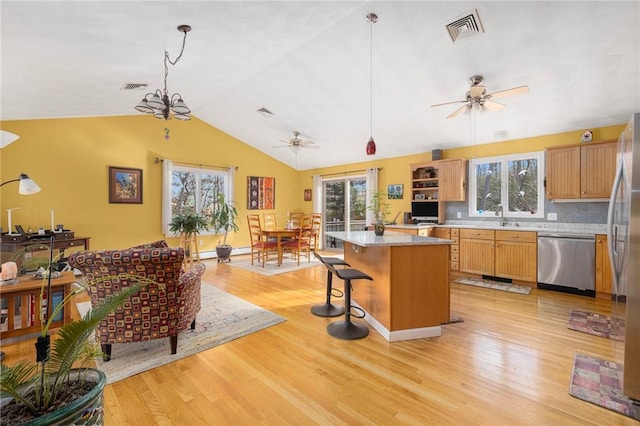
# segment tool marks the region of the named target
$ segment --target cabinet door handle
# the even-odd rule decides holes
[[[512,235],[512,238],[519,238],[519,236],[517,235]]]

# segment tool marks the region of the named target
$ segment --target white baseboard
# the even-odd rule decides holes
[[[382,336],[389,342],[392,342],[441,336],[442,332],[441,326],[426,327],[393,331],[388,330],[379,322],[375,318],[365,311],[366,314],[364,319]],[[352,304],[362,309],[354,300]]]
[[[242,247],[236,248],[234,247],[231,252],[231,256],[237,255],[250,254],[251,252],[250,247]],[[203,259],[212,259],[217,258],[217,254],[215,250],[214,248],[214,250],[200,251],[200,258]]]

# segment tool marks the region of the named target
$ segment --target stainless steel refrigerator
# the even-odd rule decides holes
[[[640,400],[640,113],[635,113],[618,140],[617,170],[609,206],[607,226],[609,253],[612,269],[614,303],[626,297],[625,321],[626,325],[625,341],[623,347],[624,370],[623,381],[623,393],[630,398]]]

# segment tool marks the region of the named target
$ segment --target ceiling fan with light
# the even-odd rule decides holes
[[[528,92],[529,88],[525,85],[503,90],[490,93],[487,93],[483,81],[483,75],[474,75],[469,78],[470,87],[466,94],[466,99],[462,100],[437,104],[431,105],[431,107],[435,107],[454,104],[462,103],[464,104],[446,117],[447,119],[455,117],[465,111],[470,109],[475,106],[482,107],[492,111],[499,111],[505,108],[506,105],[493,101],[492,99],[507,96]]]
[[[320,147],[315,146],[315,142],[308,140],[303,140],[299,138],[300,134],[297,130],[293,132],[294,137],[289,140],[278,140],[287,145],[280,145],[272,147],[274,148],[284,148],[288,147],[296,153],[301,148],[306,148],[317,149]]]

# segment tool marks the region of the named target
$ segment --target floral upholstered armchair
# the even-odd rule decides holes
[[[104,318],[96,329],[96,341],[100,342],[105,362],[111,358],[111,344],[136,342],[169,337],[172,355],[177,352],[178,333],[190,327],[194,330],[196,317],[201,307],[201,278],[206,268],[204,264],[198,262],[187,272],[181,271],[185,251],[181,248],[169,248],[163,240],[150,244],[122,250],[90,251],[79,251],[69,256],[68,261],[69,265],[81,271],[89,283],[88,290],[91,300],[92,306],[96,306],[109,296],[137,283],[135,276],[141,277],[152,282],[143,284],[140,290],[119,308]]]

